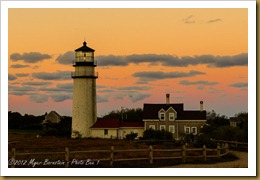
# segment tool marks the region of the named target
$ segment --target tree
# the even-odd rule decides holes
[[[248,113],[246,112],[241,112],[235,115],[236,119],[237,117],[238,122],[238,126],[242,129],[244,129],[248,127]]]
[[[220,140],[234,141],[247,142],[248,140],[248,113],[244,112],[239,113],[234,116],[236,117],[238,122],[238,126],[236,127],[231,127],[229,123],[229,119],[225,116],[217,114],[213,109],[211,112],[207,112],[207,124],[204,125],[199,136],[198,136],[196,144],[199,146],[203,144],[210,145],[210,146],[214,145],[211,140],[213,139]]]
[[[142,121],[143,114],[143,110],[140,108],[134,108],[130,109],[126,108],[121,108],[121,110],[114,110],[108,113],[107,115],[103,116],[103,118],[119,118],[121,120],[129,122],[138,121]]]
[[[40,130],[41,128],[41,123],[44,118],[44,115],[37,116],[25,114],[23,117],[19,112],[15,112],[9,111],[8,114],[8,129],[17,129],[36,130]]]
[[[23,117],[22,116],[20,113],[16,112],[9,111],[8,114],[8,129],[17,129],[21,126],[22,126]]]
[[[71,130],[72,118],[65,115],[59,123],[49,123],[43,126],[41,133],[41,135],[46,136],[51,136],[66,137],[70,137],[71,135]]]
[[[238,122],[238,126],[242,131],[243,129],[244,136],[243,138],[245,142],[248,142],[248,112],[241,112],[235,115],[236,118],[237,116]]]
[[[217,114],[213,109],[211,112],[207,112],[206,116],[207,122],[209,125],[214,126],[224,126],[229,125],[229,121],[228,117],[224,115],[221,115]]]

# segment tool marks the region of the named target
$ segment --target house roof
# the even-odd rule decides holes
[[[48,113],[45,117],[51,114],[54,114],[60,118],[62,118],[61,114],[60,116],[56,111],[52,111]]]
[[[76,51],[89,52],[94,52],[95,50],[85,45],[87,44],[84,40],[83,45],[83,46],[75,50]]]
[[[117,118],[98,118],[96,122],[91,128],[119,128],[120,122],[121,121]]]
[[[54,119],[54,123],[59,123],[63,117],[60,115],[55,111],[53,111],[49,112],[49,113],[45,115],[45,118],[42,123],[43,124],[53,123],[53,115],[57,117],[58,117],[58,122],[55,117]]]
[[[144,127],[144,122],[140,121],[142,122],[122,122],[120,123],[120,127]]]
[[[158,112],[162,109],[164,109],[166,111],[171,107],[178,113],[182,111],[183,111],[183,104],[144,104],[143,113],[143,119],[158,119]]]
[[[144,122],[122,122],[118,119],[120,118],[98,118],[96,122],[91,128],[116,128],[125,127],[123,128],[132,127],[144,127]]]
[[[204,111],[185,111],[187,110],[183,111],[177,114],[177,120],[206,120],[206,113],[205,109]]]
[[[143,115],[143,119],[158,119],[158,112],[162,109],[164,109],[166,111],[171,107],[177,112],[177,116],[176,120],[206,120],[206,111],[187,111],[183,109],[183,103],[179,104],[144,104]]]

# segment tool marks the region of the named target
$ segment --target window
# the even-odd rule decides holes
[[[174,133],[175,133],[175,126],[173,125],[169,125],[169,132]]]
[[[155,131],[155,125],[149,125],[149,129],[154,129]]]
[[[231,126],[236,127],[236,122],[231,122]]]
[[[165,125],[160,125],[160,130],[165,130]]]
[[[104,129],[104,135],[108,135],[108,129]]]
[[[159,116],[160,120],[165,120],[165,113],[160,113]]]
[[[191,133],[195,135],[197,134],[197,127],[192,127],[191,129]]]
[[[185,132],[186,134],[190,134],[190,127],[184,127]]]
[[[173,113],[169,113],[169,120],[171,120],[171,121],[175,119],[175,114]]]

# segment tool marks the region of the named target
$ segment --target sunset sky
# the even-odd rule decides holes
[[[132,108],[143,107],[143,103],[165,103],[165,94],[170,93],[171,103],[184,103],[185,110],[199,110],[199,102],[204,100],[204,108],[208,111],[214,110],[218,113],[230,117],[242,111],[248,111],[248,10],[240,8],[209,8],[199,9],[179,8],[113,9],[106,8],[70,9],[10,8],[8,12],[8,84],[9,102],[8,107],[9,111],[38,115],[54,110],[61,115],[72,115],[72,94],[73,80],[70,73],[74,71],[72,64],[74,57],[74,50],[82,46],[84,39],[89,47],[95,49],[96,70],[99,76],[97,80],[97,107],[98,115],[102,116],[113,110],[124,108]]]

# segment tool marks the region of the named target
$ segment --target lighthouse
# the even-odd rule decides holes
[[[90,127],[93,126],[96,121],[97,117],[96,98],[96,79],[98,78],[98,74],[95,71],[96,64],[94,60],[94,52],[95,50],[87,46],[87,44],[84,40],[83,46],[75,50],[75,61],[73,62],[73,66],[75,70],[71,76],[73,79],[73,90],[72,125],[72,131],[71,138],[85,138],[91,136]]]

